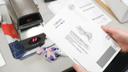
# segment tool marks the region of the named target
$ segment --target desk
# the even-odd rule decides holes
[[[7,43],[6,39],[3,34],[1,28],[0,30],[0,51],[2,54],[6,62],[6,65],[2,67],[0,67],[0,72],[60,72],[72,66],[73,62],[67,57],[61,57],[56,61],[52,63],[49,63],[47,60],[43,59],[43,57],[36,55],[36,54],[26,59],[21,61],[19,60],[14,59],[8,46]],[[8,18],[5,20],[10,23],[10,19],[7,19],[10,17],[7,17],[7,10],[6,12],[5,6],[0,6],[1,11],[0,9],[0,11],[2,12],[2,15],[5,15],[3,16]],[[43,14],[45,15],[44,20],[47,21],[52,14],[49,14],[51,13],[46,11],[49,11],[44,8],[42,9],[45,10]],[[25,37],[21,36],[23,37],[22,39]],[[46,6],[42,6],[44,7]]]
[[[7,44],[7,42],[4,36],[1,31],[1,28],[0,30],[0,51],[1,51],[6,62],[6,65],[0,68],[0,72],[60,72],[65,69],[71,66],[72,66],[73,62],[67,57],[63,57],[63,58],[61,57],[56,61],[52,63],[50,63],[45,60],[41,57],[37,55],[32,56],[22,61],[14,59],[11,54],[10,50]],[[109,24],[109,25],[113,27],[122,28],[120,29],[128,30],[128,23],[124,24],[121,24],[114,19],[114,18],[110,16],[113,20],[114,21]],[[50,20],[48,19],[50,15],[51,16],[49,12],[45,12],[48,13],[48,17],[47,15],[46,20]],[[44,13],[43,15],[45,15]]]
[[[4,66],[0,68],[0,72],[60,72],[65,69],[71,66],[73,62],[68,58],[64,57],[66,58],[61,58],[63,57],[60,58],[56,61],[52,63],[47,62],[47,61],[40,56],[36,55],[30,57],[22,61],[14,59],[11,54],[10,50],[7,44],[5,43],[7,43],[3,34],[0,32],[0,44],[1,42],[0,47],[0,49],[7,64]]]

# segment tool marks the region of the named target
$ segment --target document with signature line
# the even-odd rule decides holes
[[[88,70],[88,72],[103,72],[104,70],[114,58],[118,53],[120,50],[120,49],[117,44],[113,41],[111,37],[110,37],[101,29],[101,25],[100,25],[96,23],[90,19],[89,19],[84,16],[80,15],[81,12],[77,12],[73,7],[69,6],[64,8],[49,22],[44,26],[44,31],[51,40],[55,42],[58,46],[60,48],[76,63],[79,64]]]

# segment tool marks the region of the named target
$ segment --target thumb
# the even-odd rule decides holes
[[[117,40],[122,39],[123,39],[123,40],[128,38],[128,32],[126,31],[125,31],[118,29],[107,26],[102,26],[102,29],[112,37],[115,39],[119,39]]]
[[[77,72],[87,72],[85,69],[76,64],[74,64],[73,67],[76,71]]]
[[[107,33],[112,36],[113,35],[117,34],[118,33],[118,29],[113,28],[108,26],[102,26],[102,29]]]

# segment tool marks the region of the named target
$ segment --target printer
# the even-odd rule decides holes
[[[38,8],[34,2],[33,0],[5,0],[9,11],[11,17],[14,23],[17,30],[23,30],[34,26],[38,25],[43,22],[43,20],[38,10]]]

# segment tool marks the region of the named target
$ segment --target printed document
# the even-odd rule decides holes
[[[99,25],[104,25],[108,24],[111,20],[97,5],[91,0],[57,0],[53,2],[52,2],[48,5],[49,9],[55,14],[56,14],[64,8],[62,7],[70,7],[71,9],[75,8],[79,8],[78,9],[77,11],[81,12],[82,16],[85,16],[89,19],[96,23],[101,24]]]
[[[70,6],[68,6],[64,8],[58,13],[57,13],[55,17],[44,26],[44,31],[51,40],[57,44],[59,48],[60,48],[76,63],[84,67],[89,72],[103,72],[104,70],[110,63],[119,52],[120,50],[119,46],[114,42],[114,40],[101,29],[101,24],[99,24],[95,21],[93,21],[91,17],[91,19],[85,15],[87,14],[82,13],[78,7],[79,6],[74,6],[74,4]],[[108,19],[106,18],[107,21],[111,21],[108,16]],[[93,19],[96,20],[97,18]],[[98,17],[99,18],[102,16]]]

